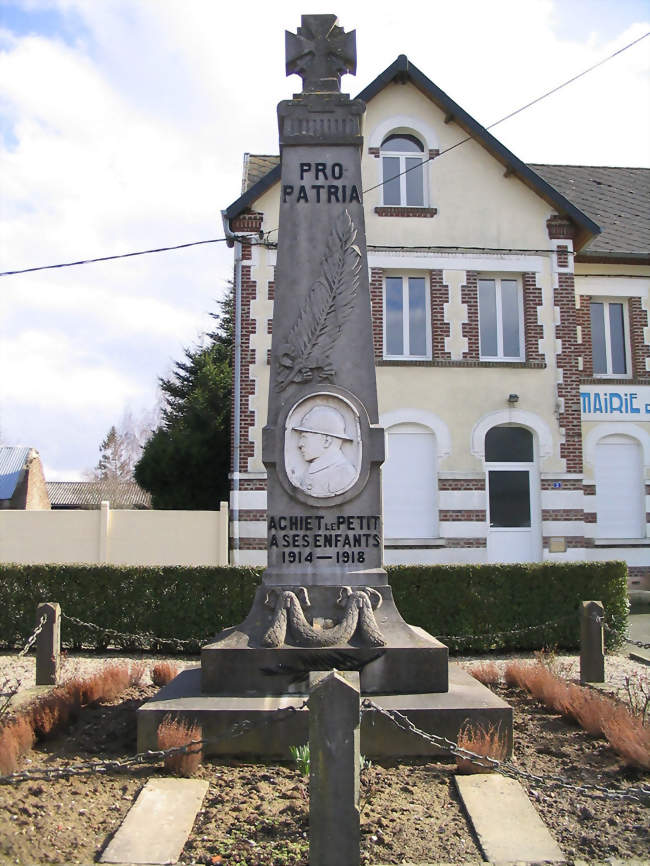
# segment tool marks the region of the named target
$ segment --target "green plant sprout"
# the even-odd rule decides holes
[[[302,776],[308,776],[310,771],[310,750],[309,743],[299,746],[290,746],[289,750],[292,757],[297,766],[299,771]],[[372,762],[360,753],[359,760],[359,766],[360,772],[372,768]]]

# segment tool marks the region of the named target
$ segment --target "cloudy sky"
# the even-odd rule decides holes
[[[355,95],[402,52],[484,126],[574,75],[650,30],[650,0],[417,0],[406,5],[376,0],[315,8],[305,1],[225,3],[207,0],[0,0],[0,271],[221,237],[220,211],[239,195],[243,152],[277,153],[275,105],[300,87],[300,80],[284,76],[284,29],[296,30],[302,12],[337,12],[346,30],[357,29],[358,76],[344,78],[344,89]],[[231,253],[223,243],[99,264],[0,278],[0,442],[38,448],[50,479],[74,479],[97,462],[99,441],[127,409],[137,415],[151,409],[157,401],[157,377],[168,374],[184,347],[199,342],[231,273]],[[494,130],[494,134],[523,160],[530,162],[644,166],[650,165],[650,37],[566,89]]]

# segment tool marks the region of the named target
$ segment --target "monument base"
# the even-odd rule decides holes
[[[318,586],[308,587],[290,586],[270,587],[263,585],[258,588],[251,610],[243,623],[220,633],[201,653],[201,689],[207,695],[272,696],[307,694],[309,670],[359,670],[362,695],[445,692],[448,686],[448,648],[422,629],[405,623],[395,605],[390,586],[377,587],[373,590],[363,587]],[[370,630],[360,629],[359,604],[362,612],[373,618]],[[351,623],[346,634],[346,621]]]
[[[293,695],[250,697],[204,694],[201,690],[201,669],[196,667],[184,671],[137,711],[138,752],[157,748],[157,728],[165,716],[200,723],[204,738],[217,741],[206,747],[206,754],[288,759],[290,746],[308,742],[308,710],[302,707],[304,697]],[[464,724],[499,727],[510,754],[512,749],[512,708],[458,666],[452,663],[449,667],[449,690],[441,693],[385,695],[373,694],[371,699],[382,708],[402,712],[417,728],[456,741]],[[401,730],[388,718],[375,711],[363,712],[361,728],[361,752],[369,758],[430,756],[445,753],[418,736]],[[252,729],[233,737],[233,725],[249,720],[253,725]],[[274,722],[275,711],[295,706],[296,711]]]

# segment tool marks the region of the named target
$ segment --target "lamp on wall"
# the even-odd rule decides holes
[[[512,406],[514,406],[519,400],[519,395],[515,393],[510,393],[507,398],[507,402]]]

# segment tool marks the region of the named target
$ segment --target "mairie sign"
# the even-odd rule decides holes
[[[581,400],[581,411],[583,420],[602,420],[607,419],[623,421],[650,421],[650,386],[632,386],[628,387],[617,385],[609,386],[582,386],[580,394]]]

